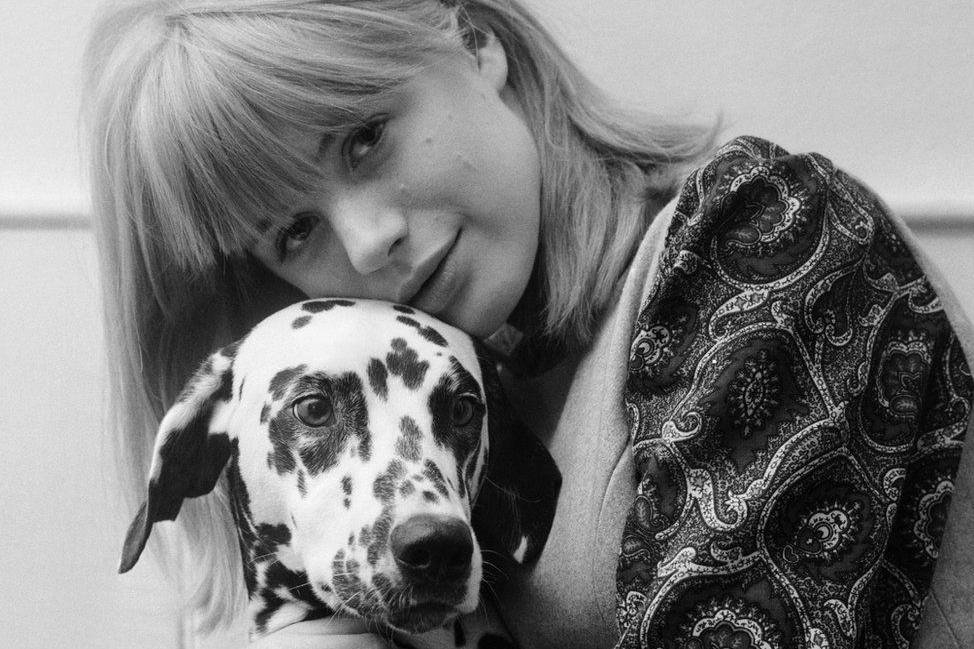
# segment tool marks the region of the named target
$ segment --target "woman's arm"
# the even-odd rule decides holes
[[[377,635],[367,632],[365,625],[361,621],[335,618],[322,618],[296,623],[285,627],[271,634],[258,639],[247,645],[246,649],[390,649],[393,645]]]
[[[770,143],[742,137],[726,146],[685,184],[668,237],[660,274],[640,314],[631,349],[626,399],[639,487],[624,530],[617,575],[620,647],[904,647],[915,634],[937,554],[974,393],[970,370],[939,301],[879,202],[868,190],[818,155],[792,156]]]

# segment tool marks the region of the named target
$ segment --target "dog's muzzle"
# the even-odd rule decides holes
[[[404,582],[411,584],[419,591],[428,588],[435,591],[454,584],[465,584],[470,572],[473,543],[469,524],[457,518],[425,514],[413,516],[394,528],[391,535],[391,547],[396,564],[402,574]]]
[[[390,548],[401,577],[404,590],[408,595],[402,607],[397,607],[389,611],[390,623],[399,628],[414,630],[434,627],[461,612],[458,607],[467,597],[474,550],[474,542],[469,524],[460,518],[433,514],[417,514],[394,526],[390,538]]]

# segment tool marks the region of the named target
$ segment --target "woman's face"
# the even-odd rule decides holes
[[[274,273],[311,297],[338,296],[373,298],[408,303],[474,335],[487,336],[505,321],[526,289],[538,247],[540,212],[540,166],[536,146],[506,82],[506,62],[502,48],[494,37],[479,51],[479,56],[442,61],[407,82],[387,99],[378,100],[366,125],[325,141],[296,135],[296,143],[318,158],[324,179],[315,192],[297,199],[289,225],[271,230],[251,251]]]

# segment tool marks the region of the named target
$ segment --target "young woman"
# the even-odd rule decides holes
[[[355,296],[406,302],[507,349],[512,395],[560,464],[565,480],[555,523],[540,562],[510,577],[498,606],[516,638],[526,647],[809,647],[902,646],[919,627],[974,397],[958,312],[943,290],[935,291],[907,233],[866,188],[817,155],[792,155],[765,141],[743,137],[715,149],[715,129],[649,119],[620,110],[585,79],[527,10],[514,0],[167,0],[142,3],[108,13],[92,37],[87,58],[86,116],[118,422],[119,462],[134,487],[143,484],[158,418],[202,357],[281,305],[308,296]],[[182,527],[200,566],[194,600],[208,625],[231,618],[243,595],[229,511],[219,495],[184,508]],[[318,636],[336,629],[306,621],[280,646],[332,646]],[[378,640],[345,635],[350,647]]]

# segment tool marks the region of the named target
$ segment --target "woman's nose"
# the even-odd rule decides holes
[[[342,244],[349,260],[356,272],[362,275],[368,275],[383,268],[390,262],[398,244],[406,237],[408,230],[406,218],[398,208],[385,205],[374,199],[360,197],[344,199],[332,206],[330,218],[332,227]]]

